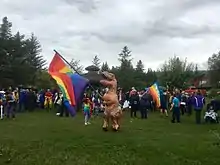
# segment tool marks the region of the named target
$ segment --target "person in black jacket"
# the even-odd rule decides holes
[[[139,108],[140,98],[139,100],[139,95],[137,91],[133,91],[131,95],[130,94],[130,98],[129,101],[130,99],[131,113],[131,119],[134,115],[135,119],[137,117],[136,112],[137,112]]]
[[[148,115],[148,113],[147,115],[148,111],[151,107],[151,95],[149,93],[145,92],[144,91],[140,98],[140,106],[141,118],[143,119],[147,119]]]

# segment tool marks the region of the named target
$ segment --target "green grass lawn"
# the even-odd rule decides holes
[[[15,120],[6,120],[0,121],[0,165],[8,164],[15,165],[220,165],[220,125],[213,125],[207,124],[198,125],[194,124],[194,117],[183,116],[181,124],[171,124],[169,118],[161,118],[158,113],[150,114],[149,119],[145,120],[137,119],[130,123],[129,115],[124,115],[122,127],[120,132],[103,132],[101,128],[102,122],[101,118],[92,119],[92,124],[88,126],[84,126],[83,118],[82,114],[78,114],[76,118],[61,118],[56,116],[52,113],[40,112],[19,114]]]

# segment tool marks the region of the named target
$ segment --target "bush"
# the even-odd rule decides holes
[[[209,98],[220,98],[220,92],[219,94],[220,90],[220,89],[214,88],[210,90],[209,89],[208,93],[207,93]]]

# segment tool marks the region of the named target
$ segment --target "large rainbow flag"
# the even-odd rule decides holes
[[[157,108],[159,108],[161,106],[160,93],[159,87],[157,83],[154,83],[150,88],[149,86],[149,90],[148,88],[150,94],[152,95],[153,99],[156,103]]]
[[[80,100],[81,99],[85,89],[87,86],[89,81],[85,78],[76,73],[75,73],[67,66],[58,53],[56,53],[53,58],[49,66],[48,72],[56,82],[58,85],[60,89],[63,94],[64,103],[66,107],[69,111],[72,116],[75,116],[76,112],[77,104]]]

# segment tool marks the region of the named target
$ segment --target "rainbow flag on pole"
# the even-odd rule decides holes
[[[149,93],[152,95],[153,99],[156,103],[157,108],[159,108],[161,106],[160,93],[159,87],[157,83],[155,83],[150,87],[149,88]]]
[[[64,103],[66,107],[69,111],[72,116],[74,116],[76,113],[77,104],[80,100],[81,99],[85,89],[87,86],[89,81],[85,78],[76,73],[75,73],[67,66],[58,53],[56,53],[53,58],[49,66],[48,72],[53,78],[56,82],[60,89],[63,94]]]

